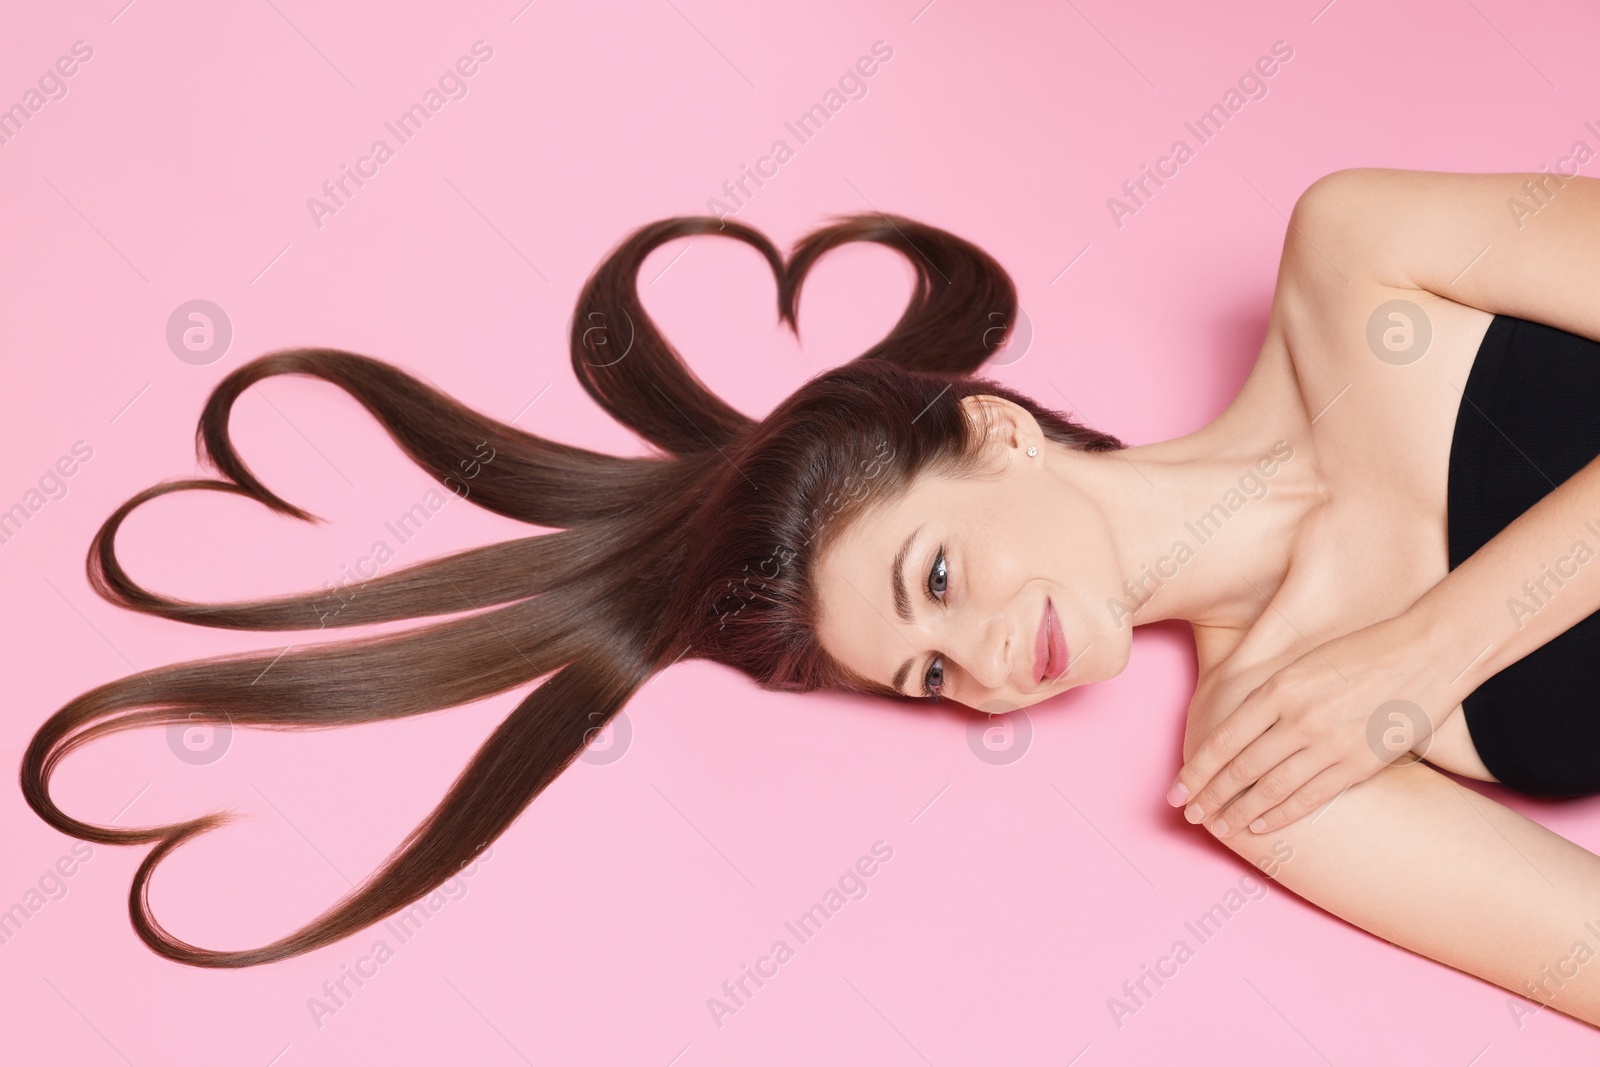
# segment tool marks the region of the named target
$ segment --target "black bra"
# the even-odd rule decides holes
[[[1562,330],[1510,316],[1496,315],[1483,339],[1466,384],[1454,428],[1448,468],[1447,511],[1449,566],[1452,571],[1517,517],[1600,453],[1600,343]],[[1598,611],[1485,681],[1463,701],[1463,712],[1473,742],[1486,768],[1507,787],[1536,796],[1573,796],[1600,793],[1600,615]],[[1527,612],[1560,595],[1559,576],[1571,577],[1577,566],[1600,566],[1600,535],[1586,529],[1582,536],[1588,547],[1558,566],[1558,560],[1528,561],[1527,578],[1544,586],[1522,600]],[[1483,606],[1488,611],[1515,612],[1511,603]],[[1600,506],[1596,506],[1593,530],[1600,530]],[[1552,568],[1559,579],[1548,579],[1545,568]]]

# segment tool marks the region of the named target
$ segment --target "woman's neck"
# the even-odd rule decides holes
[[[1086,453],[1055,445],[1060,460],[1051,467],[1099,508],[1110,528],[1124,582],[1120,596],[1106,605],[1118,623],[1138,625],[1177,617],[1197,626],[1247,631],[1281,584],[1291,561],[1295,535],[1308,515],[1328,497],[1315,460],[1309,426],[1291,412],[1279,418],[1256,421],[1250,433],[1241,433],[1223,417],[1184,437],[1114,452]]]

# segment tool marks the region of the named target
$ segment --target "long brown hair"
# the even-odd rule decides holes
[[[62,707],[38,729],[23,757],[19,780],[28,804],[49,824],[72,836],[103,844],[155,843],[131,882],[130,919],[139,936],[161,956],[196,966],[243,967],[291,957],[343,939],[425,897],[495,840],[653,673],[688,655],[731,665],[767,688],[799,692],[822,688],[893,694],[842,669],[817,644],[810,566],[840,529],[926,471],[970,472],[982,441],[956,401],[977,392],[1005,397],[1031,411],[1051,438],[1087,451],[1125,447],[992,381],[971,376],[1008,336],[1016,314],[1016,292],[1006,272],[981,249],[945,231],[900,216],[841,216],[803,239],[786,262],[762,233],[733,220],[679,216],[642,227],[617,246],[589,277],[578,300],[569,336],[574,373],[597,404],[660,451],[648,457],[617,457],[562,444],[486,417],[384,361],[320,347],[272,352],[236,368],[214,388],[198,421],[196,454],[224,477],[162,482],[133,496],[105,520],[88,549],[88,581],[101,597],[132,610],[204,626],[265,631],[337,627],[472,612],[407,630],[297,648],[181,662],[97,686]],[[436,807],[365,882],[302,928],[260,949],[218,952],[169,935],[150,911],[147,886],[154,869],[171,850],[235,817],[221,811],[170,825],[128,828],[87,824],[58,809],[47,788],[58,762],[98,736],[141,727],[181,723],[316,730],[458,707],[545,677],[488,737]],[[114,535],[131,510],[164,493],[201,488],[239,494],[300,520],[322,521],[264,487],[235,452],[227,432],[230,407],[251,383],[279,374],[305,374],[336,384],[360,402],[419,466],[457,493],[470,471],[470,502],[551,531],[456,553],[375,577],[331,613],[326,592],[210,605],[165,597],[136,585],[115,559]],[[869,240],[899,251],[917,274],[909,305],[887,337],[848,364],[813,377],[759,423],[727,405],[694,376],[644,312],[635,283],[645,257],[664,242],[695,235],[729,236],[759,250],[777,279],[779,316],[794,332],[800,285],[820,255],[844,243]]]

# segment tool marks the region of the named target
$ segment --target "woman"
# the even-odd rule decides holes
[[[110,601],[167,618],[238,629],[295,630],[475,611],[408,632],[177,665],[92,689],[47,720],[23,757],[27,801],[50,824],[91,842],[157,844],[135,875],[130,911],[136,931],[156,952],[190,965],[236,967],[286,958],[341,939],[426,895],[495,839],[653,673],[688,655],[732,665],[772,690],[839,689],[1006,711],[1118,673],[1128,661],[1133,625],[1174,617],[1192,622],[1200,671],[1172,799],[1286,887],[1369,931],[1591,1022],[1600,1021],[1600,968],[1572,969],[1600,858],[1409,758],[1534,792],[1600,792],[1600,775],[1547,746],[1584,736],[1576,686],[1563,704],[1512,707],[1479,700],[1512,663],[1555,651],[1584,662],[1579,622],[1600,605],[1599,581],[1580,568],[1511,627],[1499,601],[1570,547],[1600,490],[1586,461],[1581,432],[1583,386],[1564,380],[1543,409],[1504,407],[1518,380],[1600,359],[1600,263],[1600,184],[1589,179],[1354,170],[1323,177],[1300,198],[1290,220],[1265,344],[1241,392],[1219,418],[1185,437],[1133,449],[973,373],[993,353],[1016,314],[1011,281],[983,251],[943,231],[887,215],[847,218],[802,240],[787,263],[761,234],[731,220],[676,218],[639,229],[601,264],[583,289],[570,330],[574,370],[594,400],[663,453],[626,459],[560,445],[481,416],[379,360],[322,349],[275,352],[236,369],[216,387],[200,419],[199,445],[227,479],[167,482],[134,496],[107,520],[89,550],[90,581]],[[222,812],[159,828],[96,827],[60,812],[47,792],[57,762],[92,737],[138,726],[207,722],[278,728],[337,726],[454,707],[546,676],[486,741],[441,803],[367,882],[303,929],[258,950],[215,952],[172,938],[148,911],[149,874],[171,849],[230,818]],[[315,518],[265,488],[231,449],[226,427],[231,404],[252,382],[280,373],[314,374],[351,392],[425,470],[480,506],[555,531],[434,560],[337,592],[212,606],[145,591],[116,564],[113,535],[131,509],[163,493],[199,487],[243,494],[289,516]],[[819,255],[864,239],[899,249],[918,274],[911,303],[889,336],[847,366],[814,377],[757,423],[710,395],[645,316],[634,286],[643,258],[668,240],[706,232],[733,237],[760,251],[777,277],[780,316],[794,329],[799,286]],[[1529,464],[1554,480],[1523,501],[1495,487],[1523,486],[1492,449],[1499,428],[1473,414],[1499,400],[1517,432],[1561,431]],[[1533,191],[1539,217],[1506,222],[1506,200]]]

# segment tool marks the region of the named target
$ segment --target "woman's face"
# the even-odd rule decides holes
[[[1061,469],[1072,452],[1044,438],[1031,414],[1001,398],[967,398],[962,405],[992,423],[990,446],[999,474],[965,479],[923,474],[898,498],[875,506],[842,530],[817,562],[815,582],[821,608],[818,635],[824,650],[851,671],[911,696],[938,695],[984,711],[1003,712],[1034,703],[1075,686],[1112,677],[1125,667],[1131,647],[1131,627],[1112,618],[1107,599],[1123,598],[1122,575],[1104,514],[1065,478]]]

